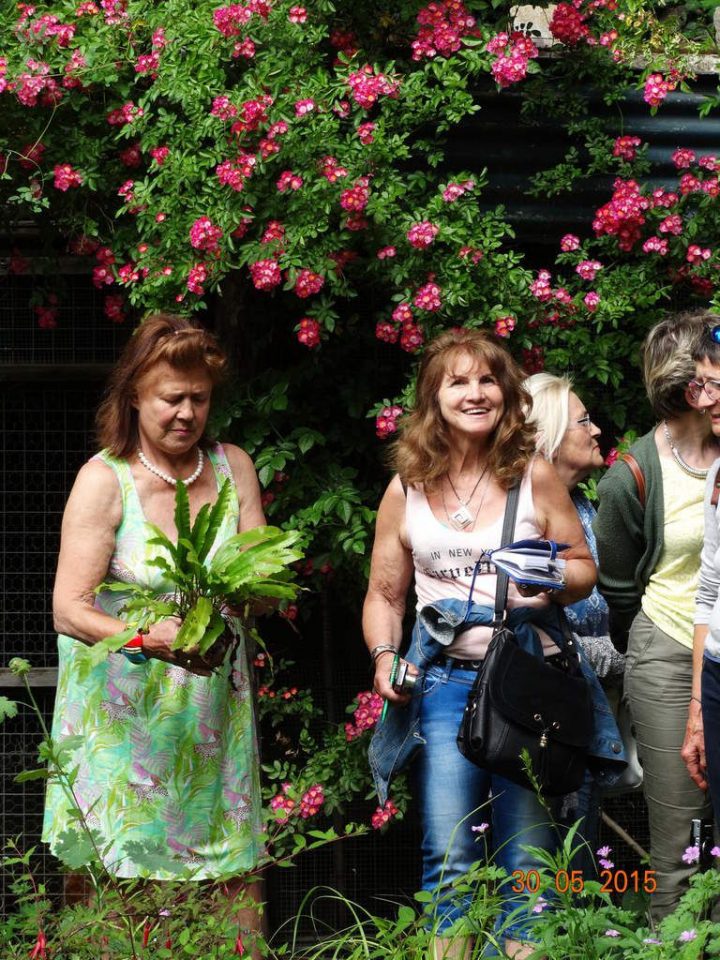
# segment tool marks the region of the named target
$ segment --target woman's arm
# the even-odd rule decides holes
[[[701,790],[707,790],[707,782],[705,776],[706,764],[703,723],[701,703],[700,678],[705,640],[708,632],[708,624],[695,624],[693,640],[693,678],[691,699],[689,705],[685,736],[681,750],[681,756],[686,765],[689,775]]]
[[[387,644],[399,650],[402,638],[402,626],[407,592],[413,575],[413,565],[411,553],[405,541],[405,516],[406,496],[398,476],[389,484],[378,511],[369,582],[363,609],[363,634],[369,651],[381,644]],[[408,696],[395,693],[389,681],[390,672],[393,659],[392,651],[379,653],[375,662],[375,690],[385,699],[397,702],[407,702]]]
[[[573,603],[589,595],[596,581],[596,568],[587,546],[581,522],[566,487],[551,464],[537,457],[532,466],[533,499],[539,528],[546,539],[568,543],[569,547],[562,555],[566,561],[565,575],[566,587],[561,591],[549,591],[550,599],[562,604]]]
[[[599,573],[598,586],[608,605],[610,614],[610,632],[617,647],[622,650],[626,649],[628,630],[640,606],[641,594],[636,581],[636,571],[646,550],[644,530],[644,509],[639,499],[635,480],[626,464],[619,462],[611,467],[598,486],[599,502],[597,515],[593,524],[597,544]]]
[[[111,468],[98,461],[92,461],[81,468],[68,500],[63,517],[60,550],[53,597],[53,613],[55,630],[89,645],[125,629],[128,624],[94,606],[96,587],[105,580],[115,545],[116,533],[122,518],[122,500],[117,480]],[[181,665],[202,676],[210,673],[206,662],[191,653],[170,649],[181,623],[176,617],[154,623],[143,637],[143,651],[146,656]]]
[[[95,589],[107,576],[109,563],[114,551],[116,531],[122,518],[122,504],[119,486],[112,469],[99,461],[92,461],[81,468],[72,489],[63,515],[60,550],[53,596],[53,614],[55,630],[88,644],[92,644],[125,628],[122,621],[94,607]]]

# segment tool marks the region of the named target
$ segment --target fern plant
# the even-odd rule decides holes
[[[118,581],[99,584],[96,591],[124,592],[129,595],[121,611],[129,624],[126,629],[104,639],[83,651],[88,666],[94,666],[119,649],[137,632],[164,618],[177,617],[183,620],[172,648],[183,650],[196,649],[203,656],[225,631],[227,624],[222,612],[227,606],[241,611],[240,619],[248,620],[250,603],[255,600],[293,600],[301,588],[290,580],[290,565],[302,558],[302,552],[295,546],[301,535],[296,531],[287,532],[271,526],[260,527],[232,536],[219,547],[208,563],[207,560],[218,533],[231,510],[235,487],[228,478],[223,482],[216,503],[203,505],[191,525],[189,500],[185,483],[177,482],[174,519],[178,535],[176,544],[156,525],[147,523],[152,535],[147,544],[161,549],[148,563],[161,571],[173,588],[173,593],[160,596],[142,585]]]

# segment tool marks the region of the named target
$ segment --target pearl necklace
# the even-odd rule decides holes
[[[149,471],[172,486],[176,486],[178,481],[177,479],[162,471],[148,460],[140,448],[137,451],[138,458],[142,465]],[[198,447],[198,461],[196,469],[188,478],[182,481],[186,487],[189,486],[197,480],[203,471],[204,463],[204,458],[202,450]]]
[[[699,479],[706,479],[710,469],[701,469],[693,467],[684,460],[675,444],[670,432],[667,422],[664,419],[663,424],[664,436],[667,441],[674,459],[683,471],[689,475]]]

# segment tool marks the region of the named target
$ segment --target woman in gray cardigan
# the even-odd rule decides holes
[[[681,861],[690,840],[691,819],[711,816],[707,795],[691,781],[680,754],[691,702],[693,617],[703,535],[703,496],[706,474],[719,452],[707,418],[689,405],[685,390],[695,371],[692,352],[711,320],[705,312],[680,315],[657,324],[649,333],[643,349],[644,380],[650,404],[660,423],[631,447],[635,471],[623,459],[614,464],[599,485],[599,508],[595,524],[599,561],[599,588],[609,604],[612,637],[621,650],[627,642],[625,693],[635,726],[649,817],[652,869],[656,871],[657,889],[650,906],[656,920],[673,911],[696,867]]]

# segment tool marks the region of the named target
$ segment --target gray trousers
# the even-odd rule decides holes
[[[712,810],[708,797],[692,782],[680,754],[687,720],[692,680],[692,652],[661,630],[641,611],[635,619],[630,631],[625,674],[625,695],[628,701],[637,737],[638,753],[644,771],[644,791],[649,813],[651,868],[656,871],[657,889],[651,899],[652,916],[658,920],[673,911],[697,867],[683,863],[682,855],[690,843],[691,820],[695,818],[712,819]]]

